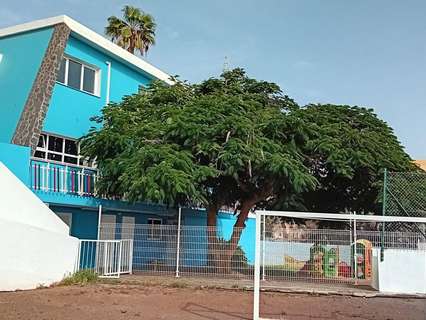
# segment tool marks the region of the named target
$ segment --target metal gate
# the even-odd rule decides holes
[[[109,278],[118,278],[122,274],[132,274],[133,248],[133,240],[129,239],[123,240],[80,240],[79,244],[78,259],[76,266],[77,271],[80,270],[92,270],[100,276],[98,277]]]

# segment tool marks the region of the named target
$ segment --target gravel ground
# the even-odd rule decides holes
[[[164,285],[141,284],[137,285],[115,283],[117,284],[99,284],[84,286],[57,287],[27,291],[7,292],[0,293],[0,319],[29,319],[34,320],[67,319],[89,320],[146,319],[224,320],[251,319],[252,301],[252,291],[194,287],[188,287],[179,283]],[[263,317],[275,319],[347,319],[426,320],[426,299],[377,297],[369,298],[346,296],[276,293],[268,292],[261,295],[261,311]]]

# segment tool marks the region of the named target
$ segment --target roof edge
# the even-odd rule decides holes
[[[0,38],[25,32],[52,26],[62,23],[66,24],[72,31],[103,49],[124,60],[142,71],[147,73],[155,78],[163,81],[168,84],[173,84],[174,82],[171,78],[171,76],[163,71],[115,44],[94,31],[71,18],[65,15],[57,16],[38,20],[0,29]]]

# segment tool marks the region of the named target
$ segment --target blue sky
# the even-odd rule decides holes
[[[278,83],[286,93],[302,105],[312,102],[358,105],[371,107],[394,128],[398,137],[413,158],[426,158],[426,0],[395,1],[383,0],[290,0],[216,0],[212,1],[192,0],[137,0],[120,1],[98,0],[3,0],[0,12],[0,27],[11,25],[60,14],[66,14],[102,34],[107,16],[121,14],[120,10],[124,4],[135,5],[152,14],[157,20],[157,45],[150,50],[147,60],[171,74],[177,74],[193,83],[219,74],[223,68],[225,55],[230,67],[244,67],[250,76]]]

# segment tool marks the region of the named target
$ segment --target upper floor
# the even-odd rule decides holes
[[[169,75],[138,57],[121,48],[102,36],[66,16],[59,16],[14,26],[0,30],[0,161],[9,163],[35,191],[57,192],[87,197],[95,195],[96,169],[80,155],[78,141],[95,124],[89,118],[100,114],[102,107],[111,102],[119,102],[123,97],[137,92],[141,86],[146,86],[154,80],[159,80],[172,84]],[[24,154],[28,154],[27,159],[23,161]],[[20,167],[26,162],[25,169]]]
[[[72,138],[78,138],[86,133],[91,126],[90,117],[98,114],[103,106],[111,101],[120,101],[123,96],[137,92],[139,86],[145,86],[155,79],[171,83],[167,74],[68,17],[60,16],[6,28],[0,30],[0,142],[26,145],[28,132],[24,133],[17,132],[37,117],[37,123],[30,123],[30,128]],[[31,117],[25,115],[30,107]],[[28,122],[19,126],[22,120]],[[33,144],[37,143],[37,139],[33,139]]]

